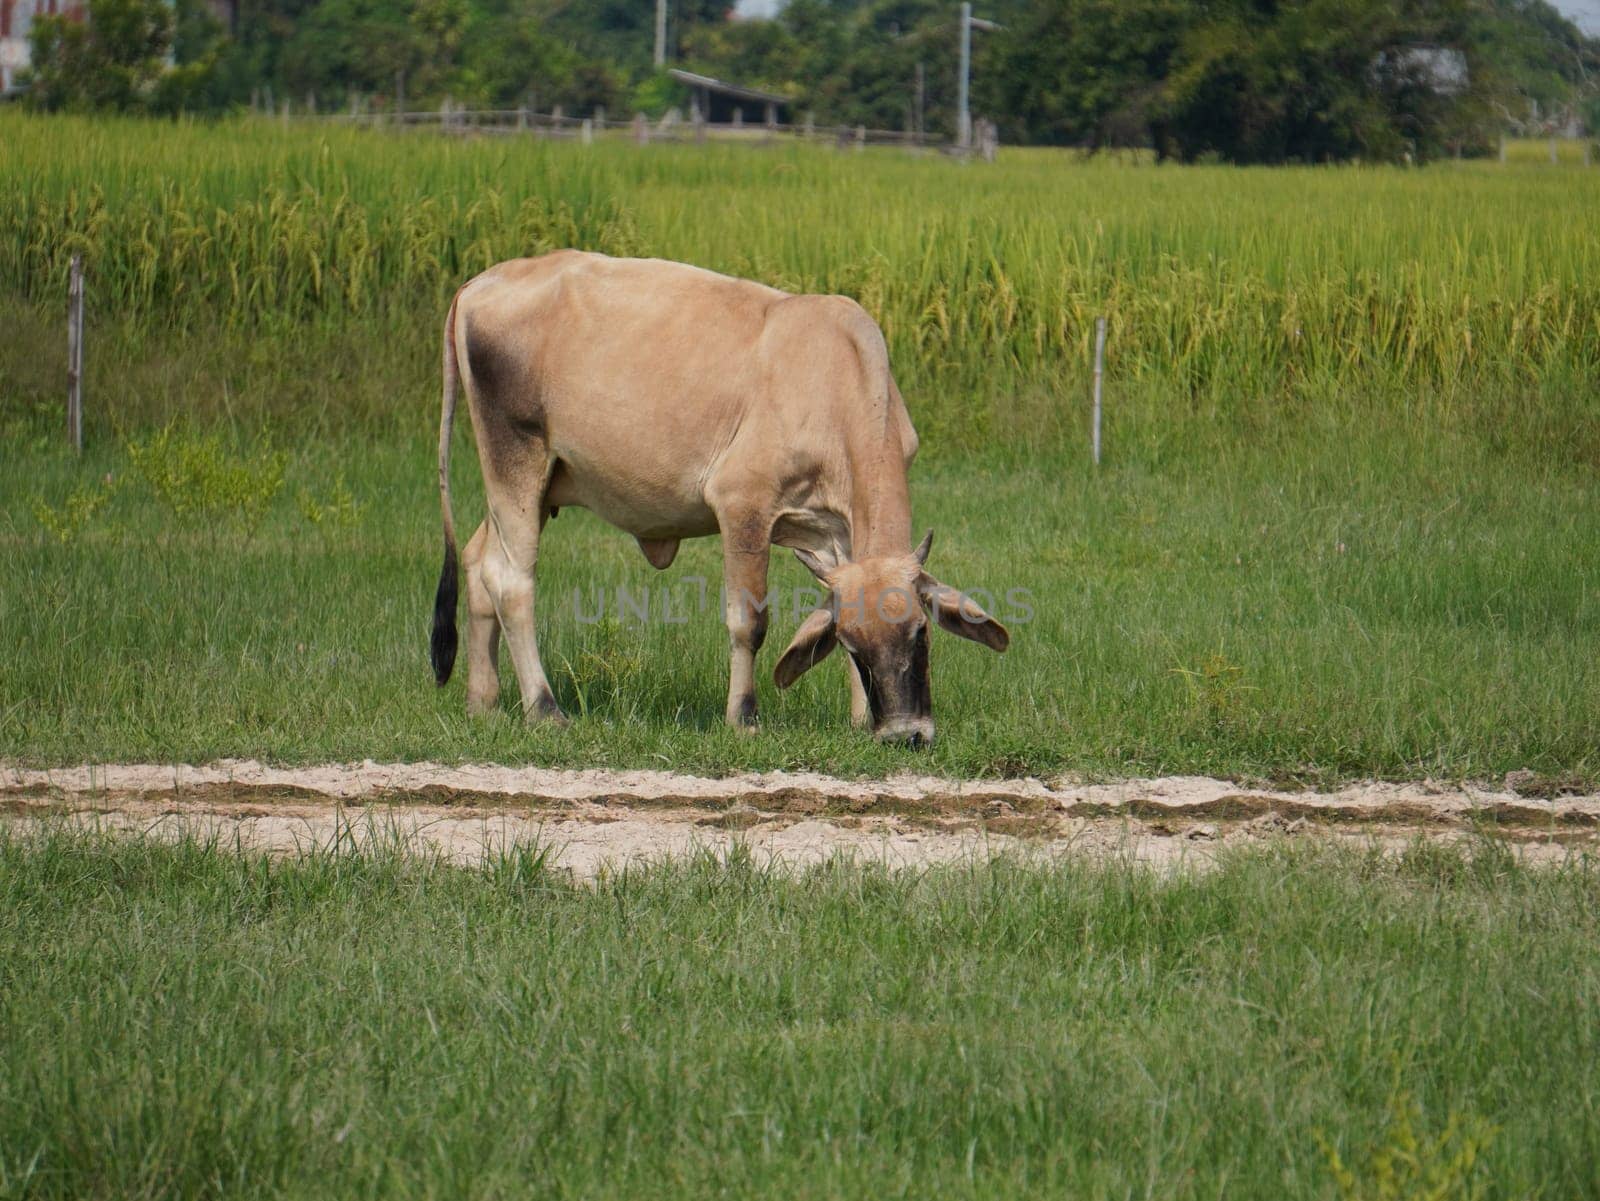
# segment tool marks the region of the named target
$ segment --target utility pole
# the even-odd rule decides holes
[[[925,125],[925,76],[924,63],[919,59],[916,65],[915,79],[914,126],[917,146],[921,145],[924,139]]]
[[[996,22],[973,17],[971,2],[962,2],[960,13],[959,52],[958,109],[957,144],[963,150],[971,149],[972,126],[969,108],[969,89],[971,46],[971,32],[973,28],[989,32],[1001,31],[1004,27]]]
[[[971,35],[971,3],[964,0],[960,9],[957,144],[964,150],[971,147],[971,121],[969,109],[969,90]]]
[[[664,67],[666,52],[667,0],[656,0],[655,36],[654,47],[654,64],[657,69]]]

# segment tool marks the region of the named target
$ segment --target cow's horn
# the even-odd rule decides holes
[[[824,579],[828,568],[820,557],[810,551],[794,547],[794,553],[801,564],[814,576],[820,580]]]
[[[933,538],[933,530],[930,528],[914,552],[914,557],[919,565],[925,565],[930,552]]]

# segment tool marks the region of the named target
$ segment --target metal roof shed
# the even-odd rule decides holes
[[[668,75],[690,89],[692,111],[708,122],[721,124],[744,123],[776,125],[787,117],[795,102],[792,97],[745,87],[676,68],[668,70]]]

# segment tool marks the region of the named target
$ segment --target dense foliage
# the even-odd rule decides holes
[[[1600,49],[1543,0],[992,0],[979,8],[1002,27],[974,35],[974,110],[997,121],[1006,140],[1090,146],[1151,146],[1161,155],[1257,162],[1422,158],[1482,150],[1503,130],[1566,118],[1594,105]],[[155,0],[94,0],[90,30],[46,20],[36,41],[37,102],[45,107],[192,108],[244,103],[434,105],[447,96],[465,104],[660,113],[685,99],[680,89],[652,66],[654,4],[645,0],[566,5],[549,0],[271,0],[242,7],[228,36],[196,0],[179,0],[177,21]],[[819,121],[948,133],[955,125],[957,5],[941,0],[787,0],[772,19],[734,19],[725,0],[683,0],[673,4],[667,45],[671,62],[794,95]],[[174,81],[158,80],[168,47],[180,65]]]
[[[32,101],[42,108],[80,110],[106,109],[168,113],[206,106],[214,100],[210,87],[217,50],[210,39],[175,67],[169,60],[183,47],[194,47],[193,11],[180,12],[165,0],[89,0],[87,22],[59,14],[35,18],[29,31],[32,62]]]

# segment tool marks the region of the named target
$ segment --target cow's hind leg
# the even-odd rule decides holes
[[[489,523],[484,521],[463,549],[463,563],[467,584],[468,630],[467,649],[467,706],[469,714],[481,714],[494,710],[499,694],[498,649],[500,638],[500,623],[491,597],[483,579],[482,562],[491,532]]]
[[[495,447],[500,453],[487,456],[485,475],[490,511],[481,571],[483,585],[503,633],[518,680],[525,721],[565,720],[552,692],[539,655],[535,631],[535,576],[539,541],[546,515],[544,502],[550,473],[542,440],[531,439],[514,441],[508,439]]]

